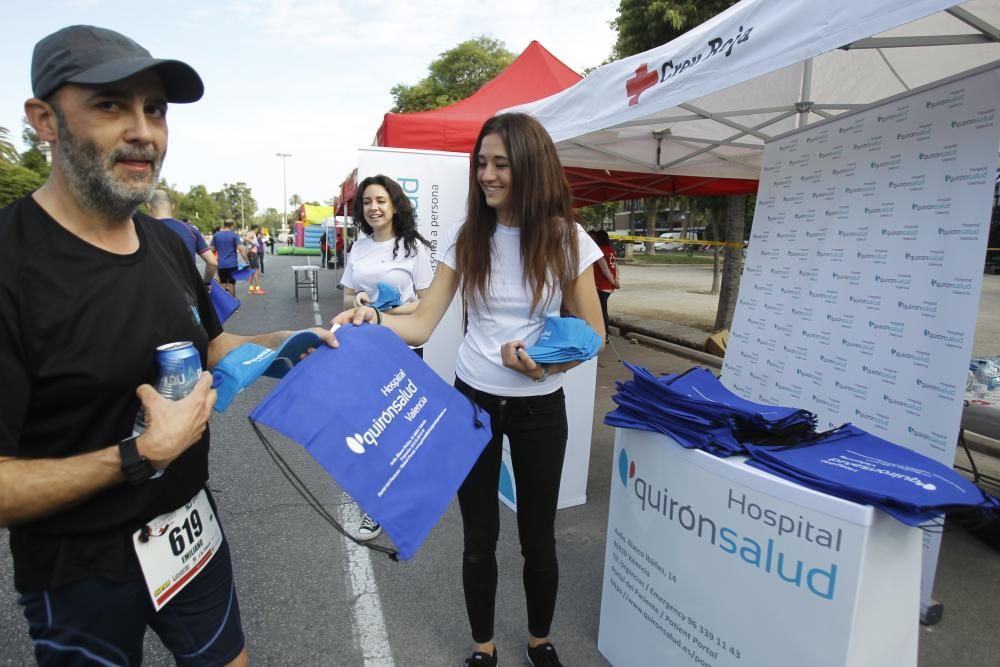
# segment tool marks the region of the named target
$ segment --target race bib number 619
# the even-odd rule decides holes
[[[158,516],[133,534],[134,545],[154,607],[158,611],[198,575],[219,549],[222,541],[222,534],[216,517],[208,501],[207,494],[203,488],[191,501],[176,510]]]

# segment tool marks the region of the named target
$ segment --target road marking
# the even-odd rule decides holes
[[[353,600],[351,607],[354,637],[361,649],[364,667],[395,667],[389,642],[376,581],[373,574],[369,550],[342,536],[346,557],[346,574],[349,592]],[[359,525],[361,521],[361,510],[345,492],[342,496],[338,512],[341,525],[350,530]]]
[[[349,592],[354,602],[351,607],[354,637],[361,649],[364,667],[395,667],[387,634],[378,588],[373,574],[369,550],[342,536],[346,559],[346,575]],[[342,495],[338,513],[341,525],[350,530],[359,525],[361,521],[360,509],[346,493]],[[313,302],[314,320],[317,326],[323,326],[318,303]]]

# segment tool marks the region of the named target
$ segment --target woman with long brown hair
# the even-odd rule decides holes
[[[490,413],[493,436],[458,492],[464,530],[463,583],[467,610],[475,647],[465,664],[493,666],[498,663],[493,634],[498,571],[495,552],[499,534],[498,488],[503,436],[508,437],[517,495],[517,513],[528,621],[527,656],[531,665],[561,665],[549,638],[558,585],[554,524],[568,430],[562,374],[580,362],[538,365],[524,351],[540,337],[546,317],[558,317],[562,308],[586,320],[603,340],[605,333],[591,266],[602,253],[573,218],[570,191],[551,139],[539,122],[524,114],[502,114],[487,120],[480,132],[471,156],[467,220],[442,247],[443,251],[432,285],[410,315],[384,315],[382,321],[410,344],[425,343],[460,288],[467,312],[468,327],[457,357],[455,386]],[[374,309],[361,307],[337,315],[336,324],[378,322]]]

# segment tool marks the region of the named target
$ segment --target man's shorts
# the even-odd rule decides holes
[[[237,267],[224,268],[220,267],[218,269],[218,276],[220,284],[235,284],[235,280],[232,276],[237,269]]]
[[[209,666],[226,665],[239,655],[245,643],[234,582],[228,542],[224,540],[218,552],[199,575],[159,611],[155,612],[148,590],[143,580],[122,583],[99,579],[86,580],[43,592],[22,595],[19,600],[27,620],[39,666],[88,665],[139,665],[142,660],[143,639],[147,626],[153,629],[180,666]]]
[[[248,253],[248,261],[250,268],[255,269],[260,269],[260,263],[259,259],[258,254],[254,252],[255,253]]]

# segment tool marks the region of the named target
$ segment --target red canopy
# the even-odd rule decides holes
[[[470,153],[484,121],[502,109],[537,100],[559,92],[583,79],[535,40],[502,72],[469,97],[445,107],[423,112],[401,113],[387,113],[376,135],[376,144],[380,146]],[[730,179],[711,179],[566,167],[565,171],[573,190],[575,206],[583,206],[599,202],[639,198],[658,195],[684,194],[690,196],[751,193],[757,190],[757,181]],[[349,212],[357,178],[356,173],[340,188]]]
[[[526,49],[502,72],[469,97],[442,108],[423,112],[403,113],[386,113],[376,136],[376,145],[393,147],[470,153],[473,148],[476,138],[485,120],[504,108],[540,99],[561,91],[580,81],[582,77],[556,58],[537,41],[532,41]]]

